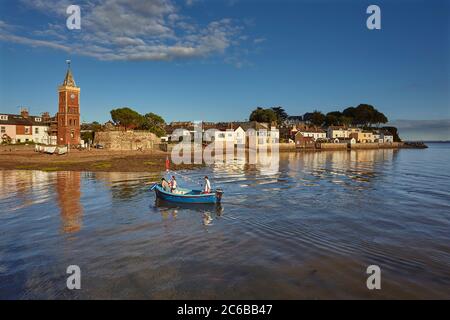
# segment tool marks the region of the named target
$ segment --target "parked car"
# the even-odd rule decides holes
[[[95,146],[94,144],[94,148],[100,149],[104,149],[104,146],[100,144],[96,144]]]

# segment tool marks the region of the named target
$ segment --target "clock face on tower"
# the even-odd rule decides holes
[[[70,97],[72,100],[75,99],[75,94],[72,93],[70,96]]]

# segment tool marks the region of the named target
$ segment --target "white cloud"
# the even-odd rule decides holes
[[[264,38],[256,38],[255,40],[254,38],[254,43],[257,44],[265,42],[267,40]]]
[[[200,25],[191,18],[183,15],[177,5],[171,0],[137,0],[133,1],[119,0],[108,0],[104,1],[92,0],[79,3],[81,10],[81,30],[68,31],[65,27],[66,14],[65,10],[70,3],[68,0],[49,1],[39,0],[21,0],[27,7],[45,14],[59,23],[47,23],[43,29],[22,33],[9,31],[7,22],[0,21],[0,40],[18,43],[33,46],[41,46],[93,57],[102,60],[168,60],[211,56],[217,54],[223,54],[231,47],[237,47],[248,38],[242,34],[244,29],[233,20],[225,18]],[[191,5],[196,1],[186,1]]]

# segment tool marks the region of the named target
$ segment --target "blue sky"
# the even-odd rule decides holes
[[[103,121],[109,120],[109,110],[126,105],[140,112],[156,112],[168,120],[199,120],[212,121],[245,120],[255,106],[283,106],[291,116],[317,109],[325,112],[338,110],[361,103],[370,103],[386,114],[391,121],[414,120],[411,125],[426,120],[441,121],[450,118],[449,78],[450,70],[450,7],[448,1],[328,1],[210,0],[86,1],[1,0],[0,5],[0,108],[1,112],[16,113],[19,106],[27,106],[34,115],[43,111],[57,112],[57,85],[62,82],[66,68],[65,59],[71,59],[75,79],[81,88],[81,103],[82,121]],[[67,30],[65,9],[70,4],[79,4],[81,8],[81,30]],[[366,26],[366,7],[376,3],[381,9],[381,30],[368,30]],[[450,139],[449,129],[444,128],[429,137]],[[409,137],[416,139],[413,128]]]

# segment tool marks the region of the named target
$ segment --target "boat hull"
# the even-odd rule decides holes
[[[170,202],[182,203],[203,204],[210,204],[219,203],[221,200],[222,191],[216,191],[212,193],[206,194],[202,194],[200,190],[190,190],[184,194],[178,194],[164,191],[158,184],[152,187],[155,192],[157,198]]]

